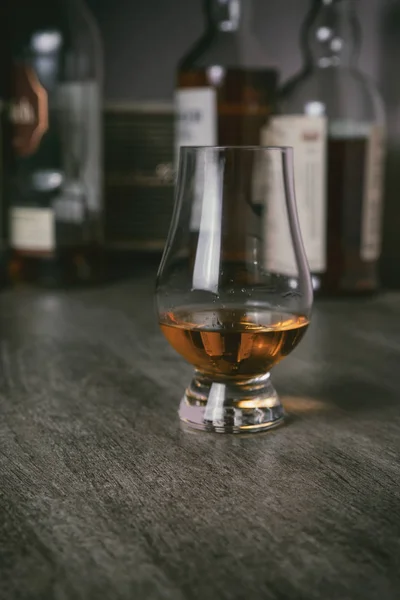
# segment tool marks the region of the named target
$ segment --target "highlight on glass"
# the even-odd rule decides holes
[[[232,433],[261,431],[279,424],[284,418],[284,409],[270,379],[270,370],[297,346],[305,334],[309,323],[313,297],[311,279],[301,237],[295,199],[292,149],[281,147],[182,147],[180,153],[174,212],[166,245],[157,278],[156,301],[160,327],[170,345],[194,367],[194,375],[182,397],[179,410],[180,420],[197,429]]]

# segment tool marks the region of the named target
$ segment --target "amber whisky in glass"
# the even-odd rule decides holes
[[[230,146],[226,147],[181,147],[173,220],[157,278],[156,295],[158,320],[162,332],[172,348],[194,367],[195,373],[181,400],[179,414],[182,421],[193,428],[224,433],[237,433],[262,431],[283,422],[284,410],[270,379],[271,369],[294,350],[303,338],[309,324],[312,301],[311,279],[302,243],[296,208],[292,167],[292,150],[288,148],[274,148]],[[284,219],[286,226],[277,233],[275,225],[277,218]],[[191,228],[194,213],[198,221],[198,229],[195,236]]]

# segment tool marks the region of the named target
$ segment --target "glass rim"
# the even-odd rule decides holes
[[[226,146],[214,145],[205,145],[187,146],[183,145],[179,147],[179,150],[189,151],[190,150],[203,150],[226,151],[232,150],[251,151],[264,151],[275,150],[283,152],[293,150],[293,146],[271,146],[249,145],[230,145]]]

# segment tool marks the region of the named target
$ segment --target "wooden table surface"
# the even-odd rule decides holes
[[[267,433],[247,437],[187,432],[179,425],[176,408],[191,371],[160,336],[153,312],[153,274],[138,273],[132,280],[89,291],[69,292],[5,291],[0,296],[1,357],[0,386],[0,599],[118,600],[199,599],[399,600],[400,592],[400,294],[386,294],[368,301],[317,302],[309,333],[294,354],[275,369],[273,379],[291,416],[287,425]]]

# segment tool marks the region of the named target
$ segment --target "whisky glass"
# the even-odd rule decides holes
[[[179,410],[180,419],[193,428],[224,433],[257,432],[277,425],[284,420],[284,409],[270,379],[271,368],[289,354],[301,340],[309,323],[313,297],[310,274],[302,242],[296,207],[293,173],[293,151],[286,147],[210,147],[181,147],[180,152],[174,211],[164,252],[157,276],[156,301],[160,327],[170,345],[195,368],[194,377],[184,393]]]

